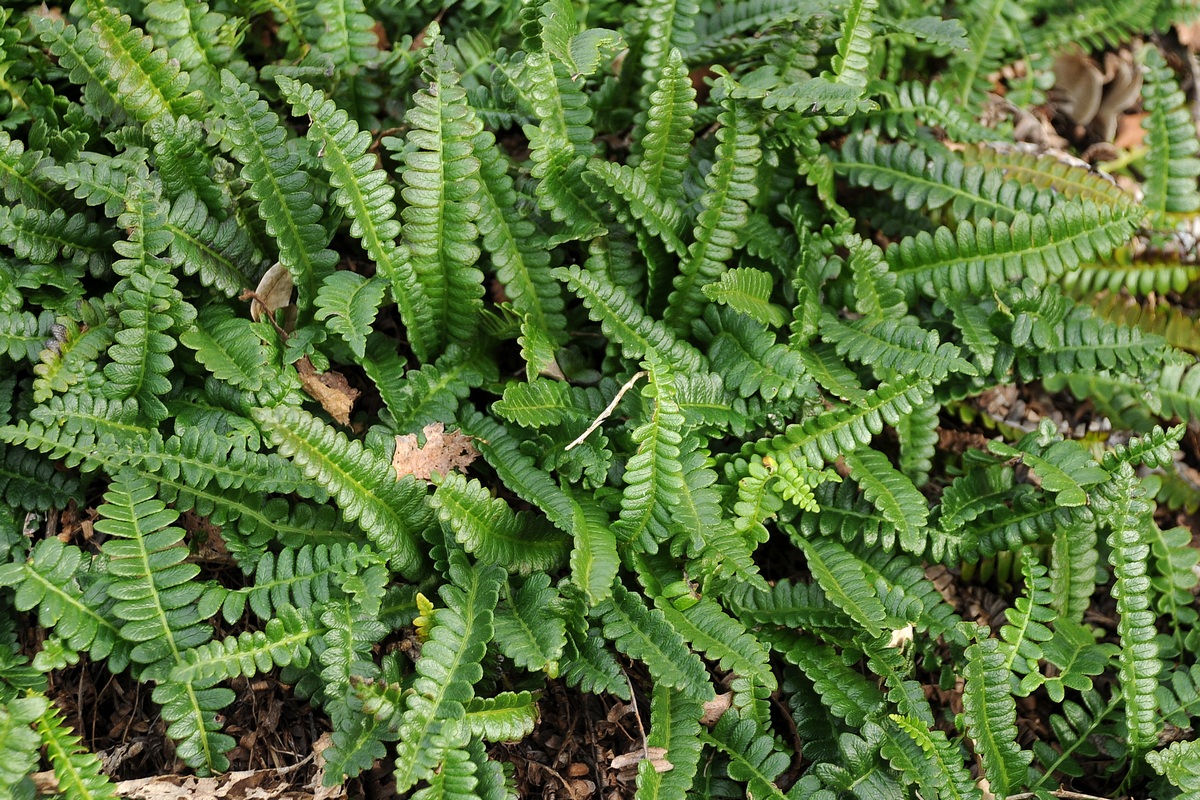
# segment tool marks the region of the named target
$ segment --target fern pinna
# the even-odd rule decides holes
[[[262,3],[82,0],[65,9],[0,10],[0,545],[0,794],[33,797],[44,755],[64,797],[115,796],[97,751],[114,746],[57,687],[95,680],[100,663],[123,689],[137,685],[183,766],[204,776],[262,766],[236,736],[253,691],[273,691],[313,716],[294,730],[329,731],[321,779],[367,796],[384,770],[400,795],[494,799],[531,793],[530,770],[499,762],[591,702],[584,693],[616,696],[640,726],[621,746],[639,763],[615,779],[605,759],[582,755],[597,792],[666,800],[689,797],[960,798],[1049,795],[1190,797],[1198,785],[1188,733],[1200,715],[1194,527],[1197,390],[1194,228],[1200,150],[1170,29],[1196,16],[1189,4],[975,0],[918,9],[919,4],[676,0],[430,4],[295,0]],[[1142,141],[1091,166],[1047,148],[1014,146],[1046,108],[1062,110],[1054,61],[1074,41],[1141,90]]]

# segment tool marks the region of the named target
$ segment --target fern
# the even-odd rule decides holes
[[[974,643],[966,651],[966,684],[963,696],[964,715],[968,733],[983,763],[984,773],[993,792],[1008,794],[1011,787],[1024,784],[1028,764],[1032,758],[1032,753],[1022,750],[1017,742],[1016,708],[1010,692],[1010,673],[1006,666],[1008,659],[1007,649],[996,639],[981,638],[977,632]]]
[[[758,137],[753,131],[753,119],[748,110],[735,104],[720,115],[721,128],[717,132],[718,143],[714,167],[706,177],[707,190],[701,200],[702,209],[693,236],[694,240],[681,264],[664,315],[665,322],[677,331],[685,330],[700,313],[703,306],[702,287],[719,278],[732,254],[737,240],[736,230],[746,223],[749,207],[757,195],[755,180],[757,166],[762,157]]]
[[[347,519],[357,520],[395,569],[403,574],[419,574],[421,560],[416,543],[418,534],[427,523],[423,492],[412,478],[397,482],[392,469],[377,456],[356,441],[349,440],[306,412],[299,409],[279,407],[272,409],[256,409],[254,418],[281,452],[301,466],[309,477],[327,488],[338,501]]]
[[[466,713],[464,705],[473,695],[472,687],[483,676],[479,663],[493,634],[493,614],[504,573],[497,567],[471,568],[451,560],[450,573],[453,583],[443,587],[440,593],[446,605],[438,610],[434,623],[416,666],[417,676],[399,725],[396,777],[398,791],[407,792],[417,780],[430,779],[438,766],[455,747],[466,745],[465,731],[458,725]]]
[[[1143,48],[1140,56],[1145,65],[1144,106],[1147,113],[1143,123],[1146,133],[1145,144],[1149,151],[1143,167],[1145,175],[1144,202],[1149,211],[1159,214],[1193,212],[1200,208],[1200,192],[1195,185],[1195,179],[1200,173],[1200,144],[1174,77],[1156,46],[1151,45]]]
[[[669,200],[683,197],[681,190],[669,177],[682,171],[687,161],[687,150],[692,138],[692,123],[696,110],[696,93],[686,73],[683,58],[676,43],[659,68],[660,74],[654,77],[654,90],[650,92],[644,136],[640,142],[642,155],[636,165],[637,172],[645,179],[650,193]],[[667,12],[675,14],[678,3],[669,2]],[[686,23],[686,16],[678,19],[680,32]],[[648,51],[643,61],[654,59]],[[648,64],[649,69],[655,68],[653,64]]]
[[[561,533],[527,512],[515,515],[502,499],[491,497],[480,483],[452,473],[442,478],[430,500],[430,504],[461,545],[484,563],[498,564],[511,571],[526,574],[536,571],[553,569],[565,562],[570,543]]]
[[[660,747],[666,750],[665,758],[672,766],[667,772],[657,772],[650,760],[639,763],[637,781],[638,797],[644,800],[671,800],[684,797],[693,784],[693,779],[697,771],[702,750],[698,738],[701,732],[699,721],[702,709],[699,703],[664,687],[655,687],[651,701],[650,733],[647,738],[647,747]]]
[[[1116,580],[1113,591],[1120,616],[1118,630],[1121,640],[1120,667],[1120,687],[1124,702],[1130,744],[1136,751],[1152,747],[1157,740],[1158,724],[1155,693],[1158,674],[1161,668],[1155,636],[1154,617],[1147,592],[1150,583],[1146,580],[1147,565],[1143,555],[1148,546],[1144,540],[1143,519],[1152,509],[1142,498],[1144,493],[1129,464],[1122,464],[1116,471],[1110,483],[1102,485],[1098,499],[1102,501],[1098,510],[1110,520],[1112,531],[1108,539]]]
[[[790,760],[784,753],[775,750],[773,738],[759,730],[753,720],[741,719],[735,712],[727,711],[710,733],[701,732],[700,737],[702,741],[721,750],[730,758],[729,774],[732,779],[747,784],[748,796],[783,799],[785,795],[778,789],[774,782],[787,766]]]
[[[101,770],[101,760],[81,745],[81,738],[66,727],[61,710],[41,697],[43,704],[40,712],[31,720],[53,767],[59,790],[67,796],[88,800],[115,799],[117,795],[113,783]]]
[[[713,697],[713,690],[706,671],[700,659],[690,651],[679,633],[672,628],[660,610],[647,608],[638,596],[629,592],[617,583],[612,590],[612,597],[597,605],[591,612],[592,617],[603,624],[604,637],[612,641],[618,650],[645,663],[657,685],[669,686],[687,697],[703,701]]]
[[[1126,213],[1113,211],[1110,207],[1084,203],[1052,207],[1046,216],[1034,217],[1019,212],[1011,223],[980,221],[976,224],[964,221],[955,234],[942,227],[933,235],[920,233],[891,246],[887,252],[889,264],[907,296],[950,291],[977,296],[1025,277],[1043,284],[1062,275],[1064,271],[1105,255],[1125,242],[1132,231],[1135,220]]]
[[[417,95],[406,117],[411,130],[407,140],[413,150],[407,154],[402,194],[409,206],[403,211],[404,232],[416,277],[430,306],[431,341],[428,356],[440,353],[448,342],[469,340],[478,322],[482,275],[473,267],[479,256],[476,227],[479,162],[472,153],[472,141],[482,127],[466,101],[466,96],[444,51],[435,26],[423,73],[431,88]]]
[[[252,197],[258,201],[258,212],[278,247],[280,262],[287,270],[297,288],[297,303],[302,311],[310,313],[319,287],[336,265],[337,257],[327,246],[328,235],[318,222],[321,218],[320,208],[315,203],[309,186],[311,178],[301,165],[299,156],[286,145],[286,135],[277,115],[271,112],[258,93],[227,70],[222,70],[222,104],[228,119],[224,140],[233,155],[243,166]]]

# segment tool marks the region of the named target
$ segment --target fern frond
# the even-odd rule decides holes
[[[927,539],[928,505],[923,495],[907,477],[893,466],[886,456],[871,448],[861,448],[844,454],[843,458],[850,470],[852,478],[857,481],[866,499],[871,502],[884,518],[896,528],[899,547],[906,552],[919,556],[924,552]]]
[[[480,163],[477,226],[484,249],[490,254],[496,272],[514,309],[522,318],[523,336],[540,335],[556,345],[565,339],[566,322],[563,312],[562,289],[551,273],[549,253],[536,241],[536,228],[520,212],[512,178],[507,174],[507,160],[497,146],[494,134],[481,130],[473,139],[473,153]],[[532,378],[544,365],[530,363],[527,371]]]
[[[195,92],[187,92],[189,81],[187,74],[181,71],[178,62],[172,61],[165,50],[155,49],[149,37],[132,26],[130,18],[107,6],[103,0],[87,0],[88,18],[92,23],[100,47],[106,56],[103,68],[106,78],[116,89],[116,96],[129,116],[143,123],[163,117],[187,115],[195,116],[204,111],[201,96]]]
[[[478,313],[482,308],[482,274],[475,266],[480,253],[476,244],[480,163],[473,154],[473,141],[483,127],[466,101],[466,95],[435,26],[422,72],[430,87],[415,94],[407,115],[409,151],[406,155],[402,194],[408,205],[403,212],[404,234],[413,267],[431,312],[430,349],[423,361],[441,353],[448,342],[470,341],[479,323]]]
[[[669,252],[682,256],[686,249],[680,237],[680,229],[683,223],[683,214],[672,198],[658,195],[655,191],[634,168],[608,161],[590,160],[582,177],[600,199],[612,206],[620,221],[631,225],[637,233],[649,233],[660,240]]]
[[[117,800],[116,788],[108,776],[103,773],[101,760],[83,746],[80,737],[67,727],[61,711],[52,703],[47,702],[37,716],[32,721],[54,771],[59,791],[68,797],[84,800]]]
[[[10,247],[17,256],[36,264],[55,264],[62,260],[79,267],[87,267],[94,273],[101,271],[107,262],[106,250],[111,238],[107,237],[102,226],[89,220],[82,214],[68,215],[61,207],[47,213],[34,207],[19,205],[10,209],[0,207],[0,244]]]
[[[859,98],[865,93],[870,65],[869,59],[872,51],[873,27],[874,17],[879,7],[878,0],[854,0],[845,12],[841,34],[836,44],[836,53],[831,64],[835,77],[835,82],[851,87],[856,90]]]
[[[566,643],[564,620],[553,608],[560,595],[550,587],[550,577],[545,573],[534,573],[528,577],[517,590],[505,592],[506,603],[498,608],[495,619],[496,642],[502,653],[519,667],[534,671],[544,671],[551,676],[556,676]]]
[[[1088,503],[1088,489],[1095,486],[1108,478],[1108,474],[1077,441],[1059,439],[1053,424],[1042,423],[1037,432],[1028,434],[1014,447],[1000,441],[992,441],[987,444],[990,451],[1004,458],[1019,458],[1037,474],[1043,489],[1053,494],[1059,506],[1082,506]]]
[[[315,303],[317,310],[315,318],[320,321],[325,321],[328,328],[343,338],[357,357],[362,358],[365,354],[366,342],[386,289],[382,282],[364,278],[360,275],[347,271],[338,271],[327,277],[318,291]]]
[[[731,779],[747,784],[748,796],[784,800],[785,796],[774,783],[791,762],[790,755],[775,749],[775,739],[768,733],[761,731],[753,720],[743,719],[734,711],[727,710],[710,733],[701,731],[700,740],[720,750],[730,758],[728,772]]]
[[[871,391],[858,405],[824,413],[816,418],[803,423],[790,425],[783,434],[758,441],[753,448],[761,455],[770,456],[778,461],[787,460],[819,470],[827,460],[832,461],[844,453],[870,443],[872,436],[880,431],[884,423],[895,424],[902,414],[910,413],[914,406],[924,402],[930,391],[928,381],[914,374],[898,378]]]
[[[207,207],[193,195],[185,194],[172,201],[166,227],[173,235],[170,248],[171,259],[187,275],[197,275],[204,285],[216,288],[227,296],[235,297],[251,282],[249,276],[259,274],[261,261],[251,238],[233,214],[220,223],[210,215]]]
[[[959,106],[967,108],[976,114],[985,102],[991,84],[988,76],[1002,66],[1014,41],[1019,41],[1019,27],[1027,21],[1029,12],[1010,0],[989,0],[971,6],[963,23],[969,33],[969,48],[954,54],[949,66],[947,81],[953,98]]]
[[[1138,205],[1136,198],[1124,190],[1112,179],[1102,174],[1085,169],[1082,163],[1068,163],[1051,154],[1040,154],[1016,148],[1003,148],[999,145],[969,144],[962,151],[961,158],[969,165],[978,165],[988,170],[1000,169],[1009,180],[1029,184],[1041,190],[1050,190],[1068,200],[1090,201],[1100,205],[1109,205],[1133,212]]]
[[[1056,203],[1054,191],[1009,179],[1001,169],[966,164],[959,156],[940,144],[902,141],[894,144],[881,144],[871,135],[851,136],[836,153],[834,171],[846,175],[854,185],[879,191],[889,191],[894,199],[909,209],[923,208],[933,210],[948,206],[955,219],[986,218],[1007,221],[1013,220],[1016,208],[1043,214]]]
[[[778,581],[766,591],[748,592],[738,597],[734,605],[737,615],[748,624],[761,624],[793,629],[831,629],[852,627],[853,620],[827,597],[818,585],[790,581],[785,579]]]
[[[640,155],[635,170],[644,177],[651,194],[661,197],[666,201],[683,199],[682,186],[669,177],[682,173],[688,162],[687,155],[692,138],[692,122],[697,109],[696,94],[679,49],[672,47],[658,69],[659,74],[652,78],[656,83],[650,94]],[[685,20],[679,19],[680,25],[672,32],[672,36],[677,36]],[[669,11],[675,11],[678,4],[672,0]]]
[[[1181,796],[1186,797],[1200,792],[1200,742],[1194,741],[1180,742],[1176,741],[1164,750],[1149,753],[1145,756],[1148,764],[1160,775],[1166,778],[1168,782],[1182,792]]]
[[[1169,254],[1134,257],[1123,247],[1109,257],[1065,273],[1062,277],[1062,285],[1073,296],[1083,296],[1086,301],[1094,303],[1100,299],[1095,294],[1107,290],[1113,293],[1110,302],[1120,300],[1119,291],[1123,289],[1136,296],[1186,291],[1190,285],[1200,279],[1200,267],[1182,264],[1178,258]]]
[[[21,140],[12,138],[8,132],[0,132],[0,190],[8,202],[49,211],[58,206],[59,202],[54,193],[55,173],[62,167],[56,167],[53,160],[41,151],[27,149]]]
[[[437,609],[429,636],[416,663],[416,676],[406,709],[400,721],[395,775],[398,793],[407,792],[416,781],[431,778],[450,750],[466,744],[466,731],[460,727],[466,713],[465,705],[473,696],[473,686],[484,675],[480,662],[493,635],[493,615],[504,573],[498,566],[470,567],[461,560],[452,559],[450,565],[451,582],[438,591],[445,605]]]
[[[1026,592],[1006,611],[1006,622],[999,632],[1003,641],[1002,650],[1008,652],[1002,669],[1012,674],[1018,685],[1016,692],[1019,696],[1027,696],[1044,680],[1037,663],[1043,658],[1042,644],[1052,637],[1047,624],[1056,618],[1050,604],[1053,599],[1046,567],[1037,562],[1031,550],[1025,549],[1021,555],[1021,566]]]
[[[105,592],[104,580],[93,581],[90,586],[78,579],[91,571],[81,550],[52,536],[37,543],[23,562],[14,562],[0,566],[0,584],[15,589],[13,602],[16,609],[23,612],[37,608],[39,624],[50,629],[74,651],[85,651],[96,661],[107,658],[110,668],[116,673],[128,664],[129,643],[121,638],[119,628],[102,610],[102,599]]]
[[[694,373],[703,369],[705,359],[694,347],[679,339],[662,323],[649,317],[623,289],[598,273],[575,266],[554,269],[555,277],[565,282],[570,290],[578,295],[589,309],[592,319],[599,321],[606,335],[620,345],[627,358],[640,359],[651,353],[662,363],[681,373]]]
[[[739,229],[748,222],[749,204],[757,197],[757,172],[762,156],[754,119],[748,108],[734,103],[719,115],[720,126],[716,135],[718,141],[713,168],[705,178],[707,189],[700,201],[702,209],[693,232],[693,242],[682,262],[664,313],[664,322],[677,332],[686,331],[702,311],[705,301],[702,291],[703,287],[719,278],[737,245]]]
[[[933,235],[919,233],[889,247],[887,253],[889,263],[907,297],[953,292],[969,296],[980,296],[1028,276],[1043,285],[1082,263],[1102,257],[1127,241],[1136,223],[1136,218],[1123,210],[1087,203],[1054,206],[1045,216],[1032,216],[1019,212],[1010,224],[982,219],[977,223],[963,222],[955,234],[942,227]]]
[[[612,589],[612,596],[598,605],[590,612],[591,616],[603,625],[604,637],[613,642],[616,648],[630,657],[644,662],[655,684],[670,687],[687,697],[702,701],[713,698],[714,692],[707,671],[700,659],[688,648],[682,636],[673,628],[659,609],[648,609],[638,595],[631,593],[617,582]]]
[[[1145,142],[1148,152],[1143,164],[1144,180],[1143,184],[1144,204],[1152,213],[1189,213],[1200,209],[1200,191],[1197,187],[1197,178],[1200,174],[1200,143],[1182,92],[1170,68],[1154,43],[1144,46],[1140,55],[1145,68],[1142,92],[1144,109],[1143,126],[1146,132]]]
[[[775,327],[781,327],[788,321],[786,313],[782,307],[770,302],[773,281],[770,274],[753,268],[746,267],[730,269],[722,275],[720,280],[702,287],[704,294],[712,301],[729,307],[763,324]]]
[[[957,346],[948,342],[942,343],[936,331],[929,331],[912,324],[892,319],[874,320],[867,318],[846,322],[826,313],[820,321],[820,331],[824,340],[833,343],[839,355],[869,365],[880,374],[901,373],[915,373],[938,383],[951,373],[975,374],[975,367],[961,357]]]
[[[51,703],[41,692],[22,697],[15,697],[0,705],[0,751],[3,755],[0,765],[0,789],[14,797],[20,797],[23,789],[28,797],[34,793],[31,783],[26,777],[40,765],[42,738],[32,727],[37,720],[47,713]]]
[[[568,75],[567,68],[543,53],[533,53],[526,57],[522,74],[528,82],[531,105],[539,121],[537,126],[525,125],[524,129],[530,143],[531,175],[538,180],[536,191],[539,206],[550,214],[553,220],[567,223],[573,232],[591,239],[602,220],[582,185],[581,176],[587,159],[594,151],[592,130],[589,125],[592,114],[578,83]]]
[[[765,325],[729,308],[710,307],[694,327],[700,338],[709,340],[708,354],[713,370],[720,375],[726,389],[746,399],[756,394],[766,401],[785,401],[804,394],[810,387],[804,355],[778,340],[775,334],[767,329]]]
[[[441,479],[429,503],[460,544],[483,563],[499,564],[511,572],[525,573],[551,571],[566,562],[570,546],[569,540],[542,519],[526,512],[514,514],[503,499],[494,497],[478,481],[453,472]]]
[[[983,631],[976,631],[974,644],[966,649],[965,683],[963,706],[967,733],[973,743],[992,791],[1004,796],[1025,784],[1028,765],[1033,754],[1020,748],[1017,742],[1016,707],[1011,694],[1011,674],[1005,666],[1009,655],[999,640],[982,637]]]
[[[318,288],[337,264],[337,255],[327,248],[329,233],[318,223],[324,214],[315,202],[310,189],[311,177],[302,166],[299,154],[287,146],[285,132],[278,119],[258,93],[227,70],[222,70],[222,102],[226,117],[225,141],[235,159],[244,166],[243,175],[250,184],[250,194],[258,203],[258,212],[278,247],[280,262],[287,270],[297,288],[297,304],[303,314],[310,314]]]
[[[637,780],[637,800],[683,800],[692,786],[703,748],[699,740],[702,704],[665,686],[655,685],[651,699],[650,732],[646,739],[647,747],[660,747],[666,751],[664,757],[672,766],[667,772],[657,772],[650,760],[639,762]]]
[[[295,461],[311,479],[322,485],[336,498],[347,519],[357,521],[396,571],[410,577],[420,574],[422,560],[417,544],[420,532],[429,522],[424,490],[411,478],[398,482],[391,466],[355,440],[351,440],[302,409],[282,407],[256,409],[252,415],[281,453]]]
[[[1097,536],[1093,520],[1078,519],[1072,524],[1060,526],[1054,532],[1051,546],[1049,575],[1052,607],[1062,619],[1080,623],[1089,604],[1096,585],[1095,568],[1098,561]]]
[[[164,116],[155,119],[147,125],[147,131],[154,144],[154,165],[158,176],[162,182],[164,195],[172,201],[183,194],[193,194],[219,217],[225,218],[225,201],[220,185],[210,177],[213,163],[204,146],[205,133],[200,123],[186,116],[174,118]]]
[[[919,765],[918,782],[924,796],[943,798],[947,800],[975,800],[983,796],[964,766],[963,756],[958,747],[949,741],[944,731],[931,729],[923,720],[913,717],[892,714],[890,718],[903,735],[920,748],[920,755],[911,759]]]
[[[1145,492],[1129,463],[1122,463],[1115,471],[1110,482],[1101,485],[1092,498],[1098,514],[1112,528],[1108,540],[1116,581],[1112,591],[1120,617],[1118,625],[1121,646],[1119,675],[1130,745],[1137,751],[1147,750],[1156,744],[1160,722],[1155,694],[1161,665],[1156,637],[1155,616],[1149,597],[1150,582],[1147,577],[1149,545],[1143,531],[1152,507],[1143,497]]]
[[[793,537],[803,551],[810,571],[828,598],[860,626],[874,636],[878,636],[882,631],[888,615],[873,586],[868,582],[866,573],[859,559],[834,540],[827,538],[806,539],[799,536]]]
[[[263,630],[248,632],[196,647],[184,653],[179,664],[172,668],[164,685],[190,685],[195,689],[205,689],[225,680],[240,676],[250,678],[275,668],[294,664],[299,667],[307,666],[310,656],[307,643],[313,632],[299,612],[289,606],[281,605],[275,608],[275,615],[268,619]],[[171,694],[176,687],[164,690],[164,694]]]
[[[189,86],[202,93],[210,104],[219,103],[221,68],[228,67],[240,75],[246,66],[237,53],[227,33],[233,22],[204,2],[184,0],[154,0],[145,6],[146,26],[160,47],[166,47],[171,57],[178,61],[181,71],[189,74]]]
[[[535,727],[539,716],[535,698],[529,691],[516,692],[503,692],[491,698],[474,698],[465,707],[464,723],[471,737],[488,741],[517,742],[525,738]]]

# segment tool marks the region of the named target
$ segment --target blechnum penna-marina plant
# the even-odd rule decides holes
[[[464,3],[352,0],[77,0],[68,7],[0,10],[0,482],[0,795],[32,798],[43,757],[64,797],[115,797],[115,784],[55,702],[56,677],[85,664],[143,685],[178,760],[201,776],[229,771],[236,741],[222,726],[242,679],[272,673],[332,732],[321,774],[333,786],[386,763],[399,797],[514,798],[515,778],[492,745],[529,736],[549,682],[640,703],[645,719],[637,797],[916,798],[1048,797],[1063,786],[1099,796],[1192,797],[1200,788],[1200,748],[1188,739],[1200,706],[1192,534],[1155,513],[1157,499],[1195,509],[1175,454],[1188,423],[1200,422],[1200,328],[1181,302],[1200,268],[1169,248],[1200,214],[1200,145],[1186,97],[1152,34],[1197,16],[1187,0],[935,3],[822,0]],[[1012,147],[1012,119],[996,121],[995,74],[1009,75],[1008,106],[1044,103],[1049,63],[1073,41],[1094,52],[1125,46],[1143,75],[1143,149],[1120,168],[1140,194],[1052,154]],[[940,448],[994,389],[1032,384],[1072,394],[1132,436],[1072,438],[1051,419]],[[985,586],[1007,595],[1007,612],[989,617],[953,597]]]

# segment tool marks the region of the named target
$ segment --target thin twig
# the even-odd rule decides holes
[[[1108,800],[1105,798],[1076,792],[1063,789],[1053,791],[1049,792],[1050,795],[1065,800]],[[1033,800],[1039,796],[1037,792],[1030,792],[1014,795],[1009,795],[1005,800]]]
[[[651,756],[649,750],[647,736],[640,713],[634,688],[627,672],[621,670],[629,687],[632,709],[635,715],[641,737],[641,741],[643,752],[645,759],[650,760]]]
[[[639,371],[632,376],[620,389],[611,402],[580,436],[566,446],[565,451],[569,451],[581,443],[611,415],[626,392],[630,390],[638,379],[648,374],[644,371]]]

